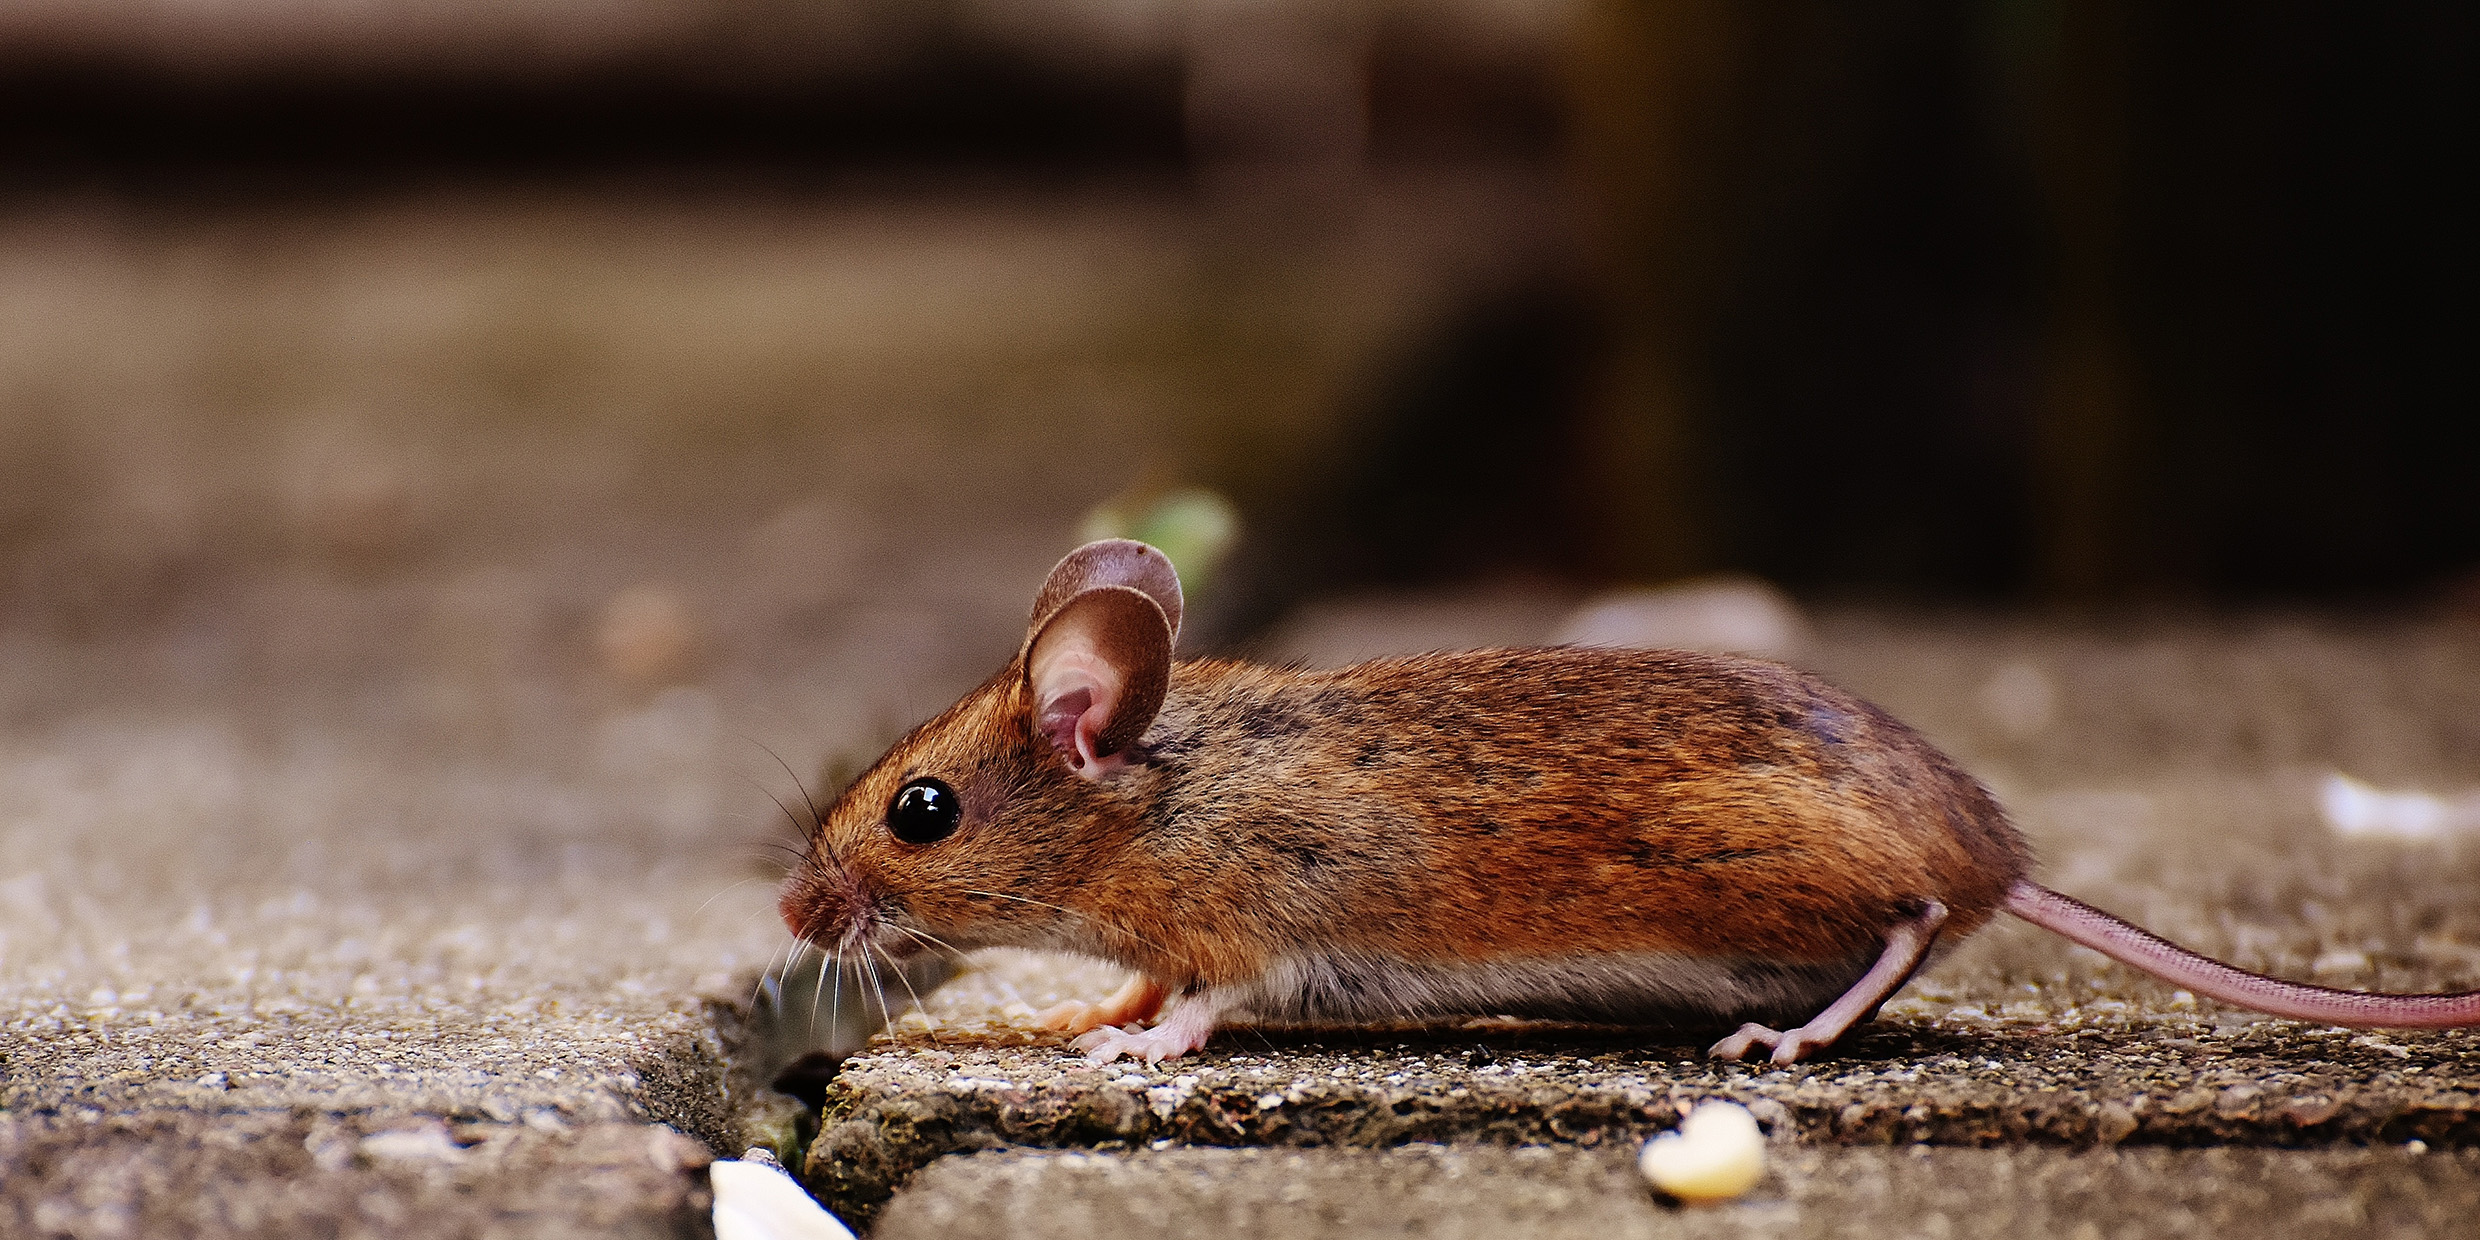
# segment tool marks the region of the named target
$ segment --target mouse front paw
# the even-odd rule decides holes
[[[1132,1024],[1121,1028],[1099,1027],[1076,1038],[1069,1045],[1074,1049],[1086,1051],[1088,1064],[1100,1065],[1125,1056],[1144,1059],[1149,1064],[1184,1055],[1205,1045],[1217,1023],[1217,1017],[1224,1004],[1212,993],[1197,993],[1183,999],[1160,1024],[1151,1029],[1142,1029]]]

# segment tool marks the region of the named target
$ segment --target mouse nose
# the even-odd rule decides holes
[[[802,876],[786,881],[778,898],[778,911],[791,933],[802,941],[816,943],[839,937],[860,913],[860,895],[843,884],[826,881],[814,876]]]
[[[787,927],[796,938],[805,942],[810,941],[812,929],[823,924],[822,911],[818,906],[821,893],[814,885],[795,881],[786,883],[779,896],[778,909]]]

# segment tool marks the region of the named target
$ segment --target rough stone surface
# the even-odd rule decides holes
[[[711,1158],[704,1146],[664,1127],[610,1122],[569,1127],[540,1116],[533,1124],[459,1123],[302,1109],[229,1113],[163,1109],[135,1115],[89,1111],[0,1116],[0,1232],[14,1236],[270,1235],[520,1237],[657,1236],[689,1232],[710,1203],[702,1172]]]
[[[1083,1153],[989,1154],[944,1159],[923,1173],[918,1189],[891,1205],[873,1234],[881,1239],[1019,1237],[1029,1240],[1111,1240],[1172,1234],[1198,1238],[1418,1236],[1440,1240],[1490,1240],[1515,1235],[1556,1240],[1613,1237],[1882,1237],[2108,1240],[2271,1234],[2297,1238],[2462,1236],[2480,1208],[2480,1154],[2383,1148],[2317,1151],[2121,1149],[1776,1148],[1766,1178],[1748,1195],[1731,1203],[1692,1208],[1663,1203],[1645,1185],[1626,1150],[1410,1146],[1387,1150],[1171,1150],[1110,1157]]]
[[[1117,1064],[1095,1069],[1055,1045],[993,1046],[989,1038],[916,1033],[845,1066],[808,1165],[812,1181],[842,1212],[864,1217],[912,1172],[949,1153],[1009,1147],[1140,1148],[1156,1142],[1217,1146],[1370,1147],[1445,1141],[1632,1146],[1708,1098],[1748,1104],[1778,1139],[1853,1144],[2112,1146],[2118,1144],[2313,1146],[2350,1141],[2480,1145],[2480,1037],[2467,1032],[2386,1037],[2281,1024],[2215,1031],[2209,1026],[2132,1028],[2122,1017],[2084,1030],[1982,1024],[1950,1014],[1943,1021],[1888,1021],[1830,1060],[1783,1069],[1711,1063],[1692,1046],[1650,1046],[1628,1032],[1509,1026],[1423,1032],[1409,1040],[1371,1031],[1331,1034],[1239,1029],[1202,1055],[1154,1066]]]
[[[459,768],[347,748],[289,755],[222,719],[174,716],[101,722],[90,716],[56,731],[23,729],[0,748],[0,863],[8,868],[0,931],[0,1234],[88,1236],[290,1234],[670,1234],[694,1223],[706,1147],[733,1148],[746,1134],[727,1065],[728,995],[772,948],[753,886],[742,906],[700,904],[734,882],[731,863],[700,862],[615,806],[608,835],[562,832],[551,788],[468,761]]]

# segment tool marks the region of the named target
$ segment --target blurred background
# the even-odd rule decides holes
[[[482,1028],[440,1062],[533,1079],[492,1021],[537,1028],[555,997],[631,1028],[708,1029],[692,992],[741,1005],[788,950],[768,892],[813,798],[1012,655],[1042,573],[1082,537],[1134,533],[1170,548],[1193,592],[1184,646],[1330,663],[1393,650],[1570,639],[1748,649],[1812,666],[1919,725],[2014,805],[2056,882],[2241,964],[2398,989],[2474,984],[2480,851],[2429,852],[2480,832],[2480,424],[2470,392],[2475,305],[2473,6],[2009,0],[1826,5],[1680,0],[11,0],[0,4],[0,1008],[38,1023],[82,1000],[107,1024],[156,1001],[325,1015],[249,1072],[291,1081],[387,997]],[[1953,977],[2061,979],[2058,950],[1998,934]],[[1110,979],[997,977],[1006,1001],[1096,994]],[[167,1057],[164,1081],[242,1080],[243,1067]]]
[[[899,685],[903,650],[1003,658],[1031,583],[1079,532],[1201,520],[1216,558],[1191,646],[1248,647],[1309,599],[1376,589],[1505,588],[1553,597],[1723,573],[1754,575],[1804,601],[2100,609],[2301,603],[2480,609],[2480,425],[2468,390],[2474,301],[2473,17],[2462,4],[2225,6],[2038,0],[1856,6],[1621,0],[24,0],[0,13],[0,630],[63,675],[21,673],[0,706],[27,720],[119,688],[154,701],[281,683],[338,696],[458,743],[506,744],[534,694],[626,705],[686,682],[734,685],[801,735],[892,729],[954,687]]]

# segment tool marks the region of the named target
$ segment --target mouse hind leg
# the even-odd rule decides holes
[[[1034,1019],[1038,1027],[1075,1035],[1108,1026],[1114,1027],[1153,1019],[1159,1013],[1168,994],[1165,988],[1141,972],[1135,972],[1121,989],[1098,1004],[1073,1001],[1062,1003],[1037,1015]]]
[[[1948,915],[1943,905],[1931,900],[1920,914],[1889,931],[1884,950],[1868,971],[1845,993],[1804,1025],[1782,1032],[1750,1022],[1712,1047],[1708,1054],[1723,1060],[1741,1060],[1755,1044],[1771,1048],[1770,1062],[1780,1065],[1796,1062],[1837,1041],[1854,1024],[1869,1015],[1907,981],[1925,957]]]

